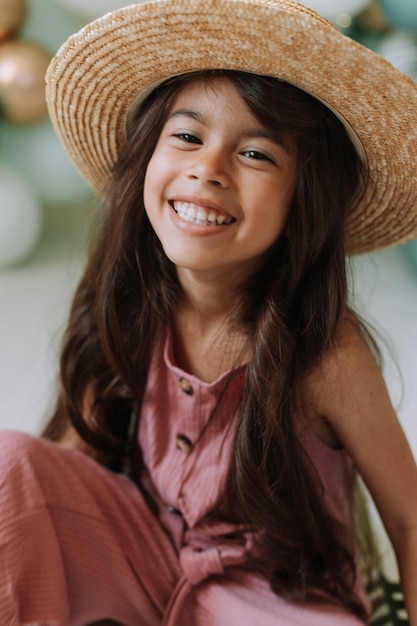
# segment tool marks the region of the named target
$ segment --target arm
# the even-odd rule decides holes
[[[64,433],[58,442],[65,447],[71,448],[79,451],[99,461],[99,455],[98,451],[93,448],[86,443],[80,436],[72,425],[69,425],[64,432]]]
[[[100,456],[99,452],[85,442],[72,425],[69,422],[62,434],[57,441],[59,443],[65,447],[71,448],[79,451],[99,461],[100,460]],[[83,418],[87,421],[91,418],[91,414],[94,397],[91,389],[87,389],[83,403]]]
[[[387,390],[378,366],[367,345],[354,325],[346,319],[340,327],[335,346],[328,351],[318,368],[306,378],[302,386],[302,398],[313,427],[319,436],[330,441],[335,438],[346,448],[371,493],[391,541],[397,558],[404,595],[411,626],[417,626],[417,467],[410,448],[390,401]]]

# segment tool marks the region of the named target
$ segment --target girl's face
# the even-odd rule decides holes
[[[215,77],[207,81],[194,81],[185,85],[179,93],[169,113],[146,172],[144,188],[144,204],[151,223],[168,257],[176,266],[180,277],[189,272],[198,273],[219,281],[243,279],[260,264],[265,253],[284,231],[295,188],[295,148],[287,138],[278,139],[258,121],[232,83],[225,77]]]

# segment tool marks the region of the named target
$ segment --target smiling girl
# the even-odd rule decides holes
[[[11,624],[85,624],[252,626],[356,626],[369,622],[370,607],[365,588],[356,511],[357,474],[361,475],[376,503],[396,552],[411,625],[417,625],[417,467],[387,394],[370,335],[348,304],[345,255],[381,248],[416,236],[417,186],[415,182],[417,86],[383,60],[338,33],[329,23],[296,1],[164,0],[131,6],[104,16],[72,37],[57,54],[47,74],[47,99],[55,128],[80,171],[105,201],[104,218],[73,302],[61,356],[61,379],[57,405],[41,439],[18,433],[0,434],[0,623]],[[360,67],[356,84],[352,85],[352,69]]]
[[[284,232],[295,186],[295,149],[286,145],[280,134],[266,129],[250,110],[236,89],[226,77],[188,83],[180,93],[164,126],[146,171],[144,191],[144,201],[149,219],[168,257],[176,266],[180,276],[186,276],[186,270],[203,272],[225,288],[226,293],[257,268],[264,255]]]

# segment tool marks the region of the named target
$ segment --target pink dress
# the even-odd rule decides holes
[[[145,464],[141,482],[156,504],[156,510],[151,509],[139,489],[126,477],[109,472],[81,453],[20,433],[0,432],[0,626],[35,625],[50,626],[116,623],[128,626],[326,626],[358,626],[360,621],[332,606],[295,606],[276,596],[266,581],[245,568],[246,550],[252,550],[253,536],[248,529],[221,521],[222,493],[229,465],[231,448],[238,418],[237,411],[245,369],[241,367],[207,384],[175,367],[170,340],[168,336],[158,344],[150,370],[138,435]],[[329,449],[317,439],[299,416],[295,416],[300,434],[325,486],[326,504],[331,514],[348,525],[347,493],[350,471],[345,452]]]

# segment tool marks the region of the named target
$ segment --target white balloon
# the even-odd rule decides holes
[[[342,14],[346,14],[352,17],[355,16],[363,10],[369,5],[369,0],[303,0],[303,4],[313,9],[326,18],[332,21],[337,21],[337,18]]]
[[[35,248],[39,240],[42,229],[43,217],[41,208],[31,188],[21,176],[11,168],[0,164],[0,268],[13,265],[25,259]]]
[[[381,43],[377,50],[378,53],[390,62],[398,69],[408,75],[415,80],[417,80],[417,39],[412,35],[403,31],[394,31],[382,39]]]
[[[42,202],[50,204],[60,204],[74,201],[81,201],[92,193],[87,184],[75,168],[56,135],[48,119],[43,122],[25,127],[4,123],[0,125],[0,160],[7,163],[21,174],[30,184]]]
[[[108,12],[120,8],[124,7],[130,4],[134,4],[133,0],[56,0],[62,5],[72,10],[81,15],[84,15],[89,18],[93,19],[99,17]]]
[[[315,10],[328,19],[335,20],[342,13],[346,13],[349,15],[354,16],[362,10],[369,4],[369,0],[303,0],[303,4]],[[77,13],[90,18],[95,18],[100,16],[107,12],[132,4],[132,0],[56,0],[62,5],[73,10]]]

